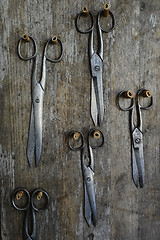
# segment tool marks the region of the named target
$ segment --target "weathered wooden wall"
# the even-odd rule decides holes
[[[103,7],[104,1],[91,0],[87,1],[82,0],[78,1],[70,0],[49,1],[37,0],[33,1],[15,0],[1,0],[0,19],[0,115],[0,160],[1,222],[1,239],[6,240],[14,239],[18,240],[22,239],[22,226],[24,214],[15,210],[10,204],[10,195],[15,187],[23,186],[31,190],[41,187],[47,190],[50,196],[50,206],[47,212],[37,214],[37,239],[44,240],[92,240],[160,240],[160,168],[159,164],[160,108],[159,92],[160,60],[160,1],[124,0],[117,1],[113,0],[109,2],[116,19],[116,28],[112,33],[103,35],[104,43],[104,65],[103,72],[105,112],[102,130],[105,136],[105,146],[95,152],[95,182],[98,217],[98,223],[96,227],[88,228],[83,216],[83,186],[79,153],[68,150],[67,135],[71,129],[78,129],[84,132],[93,127],[90,115],[90,73],[88,55],[88,36],[79,34],[75,27],[75,17],[85,4],[95,15]],[[35,38],[38,44],[39,55],[38,68],[38,79],[40,78],[41,58],[45,42],[53,35],[58,35],[64,43],[64,56],[60,63],[54,64],[47,62],[47,76],[46,89],[44,98],[43,133],[43,149],[41,161],[38,167],[29,168],[26,156],[26,151],[30,114],[30,81],[32,62],[25,62],[19,59],[17,53],[17,44],[20,37],[24,32]],[[145,187],[137,190],[131,178],[131,165],[130,136],[128,118],[128,113],[119,111],[116,105],[116,97],[119,91],[129,88],[135,92],[141,87],[145,87],[151,91],[154,97],[154,105],[152,109],[143,112],[144,152],[146,176]]]

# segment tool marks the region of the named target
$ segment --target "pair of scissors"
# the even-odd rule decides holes
[[[119,108],[123,111],[129,111],[130,115],[130,123],[131,141],[132,161],[132,172],[133,180],[137,188],[140,186],[140,188],[143,188],[144,184],[145,173],[144,166],[143,143],[142,120],[142,114],[141,109],[145,110],[150,109],[153,103],[153,98],[150,91],[145,89],[139,89],[137,93],[135,98],[133,92],[129,90],[127,91],[122,91],[118,94],[117,101]],[[123,107],[121,102],[120,104],[120,98],[122,97],[127,99],[131,99],[131,103],[129,107]],[[145,106],[140,105],[140,96],[148,98],[149,103]],[[137,119],[137,125],[134,124],[134,109],[136,105]]]
[[[30,125],[28,142],[27,151],[27,155],[30,167],[32,167],[33,157],[35,151],[36,161],[36,166],[37,166],[40,160],[42,147],[42,122],[43,104],[43,100],[45,88],[46,78],[46,60],[50,62],[56,63],[60,61],[62,58],[63,50],[63,46],[61,40],[55,36],[49,39],[45,45],[44,50],[42,63],[42,67],[41,80],[37,81],[36,77],[38,57],[37,59],[37,46],[36,42],[33,37],[26,35],[28,34],[23,34],[23,35],[19,41],[18,46],[18,54],[21,59],[26,61],[34,59],[33,60],[33,67],[31,81],[31,99],[32,103],[31,112]],[[58,43],[60,44],[61,50],[60,56],[56,59],[52,59],[47,56],[47,49],[49,44],[51,44],[51,43],[55,44]],[[32,56],[26,57],[22,56],[21,51],[21,47],[22,41],[27,42],[32,42],[34,47],[34,52]]]
[[[100,11],[97,16],[98,38],[99,47],[97,53],[94,51],[93,44],[93,37],[95,25],[94,20],[92,13],[88,11],[87,7],[83,7],[82,11],[79,13],[76,19],[76,25],[77,31],[83,34],[85,34],[90,33],[89,44],[89,55],[91,71],[92,80],[91,81],[91,116],[96,127],[98,124],[99,126],[102,124],[104,112],[103,93],[102,71],[103,59],[103,43],[102,32],[108,33],[112,31],[114,31],[113,30],[115,26],[115,21],[113,13],[109,10],[109,6],[110,5],[106,4],[104,6],[104,10]],[[91,25],[88,29],[83,31],[79,26],[80,24],[80,18],[83,16],[87,16],[91,18]],[[102,15],[107,17],[109,16],[111,17],[111,21],[112,23],[110,28],[105,30],[101,27],[100,22]]]
[[[88,147],[89,151],[89,157],[90,161],[88,166],[86,166],[85,162],[84,151],[85,147],[84,140],[84,135],[79,131],[71,131],[69,135],[69,148],[74,151],[81,151],[81,162],[83,178],[84,182],[85,202],[85,218],[89,226],[91,226],[91,221],[93,221],[93,225],[95,226],[97,222],[97,217],[96,204],[94,186],[94,160],[93,153],[92,149],[95,149],[101,147],[104,143],[104,137],[103,133],[99,130],[95,129],[93,129],[89,131],[87,142]]]
[[[20,211],[24,211],[26,212],[24,224],[24,239],[27,240],[35,240],[36,238],[36,212],[41,212],[47,210],[49,206],[49,197],[48,193],[44,190],[42,189],[38,189],[34,191],[30,196],[30,194],[27,189],[23,188],[18,188],[14,190],[11,197],[11,201],[14,208]],[[31,212],[32,220],[32,232],[33,233],[29,234],[29,218]],[[42,206],[41,203],[38,202],[42,202]],[[40,204],[40,208],[39,206]]]

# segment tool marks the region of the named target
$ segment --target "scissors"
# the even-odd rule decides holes
[[[38,189],[34,191],[30,196],[30,194],[27,189],[23,188],[18,188],[14,190],[11,197],[12,204],[14,208],[20,211],[24,211],[26,212],[24,224],[24,240],[35,240],[36,238],[36,212],[41,212],[47,210],[49,206],[49,197],[48,193],[44,190],[42,189]],[[29,234],[29,216],[31,212],[32,222],[32,232],[33,233]],[[41,202],[43,201],[43,206],[39,207],[38,206],[38,201]],[[35,204],[35,199],[37,204],[36,206]],[[41,205],[40,202],[39,205]],[[23,201],[23,205],[22,203]]]
[[[135,98],[133,92],[129,90],[125,92],[125,90],[120,92],[117,97],[117,101],[119,108],[123,111],[129,111],[130,115],[130,123],[131,141],[132,161],[132,172],[133,180],[137,188],[140,186],[140,188],[143,188],[144,184],[145,173],[144,166],[143,143],[142,120],[142,116],[141,109],[147,110],[150,109],[153,103],[153,98],[150,91],[145,89],[139,89]],[[126,108],[122,106],[122,102],[120,105],[120,99],[121,97],[128,98],[126,99],[131,99],[131,103],[129,107]],[[140,103],[140,96],[148,98],[149,104],[146,106],[142,106]],[[137,121],[137,125],[134,124],[134,108],[136,105]]]
[[[99,47],[97,53],[94,51],[93,44],[93,37],[95,25],[94,20],[92,13],[88,11],[87,7],[83,7],[81,12],[78,15],[76,19],[76,25],[77,31],[83,34],[85,34],[90,33],[89,44],[89,55],[91,71],[92,80],[91,81],[91,116],[96,127],[98,124],[99,126],[102,124],[104,112],[103,93],[102,71],[103,59],[103,43],[102,32],[108,33],[112,31],[114,31],[113,30],[115,26],[115,19],[113,13],[109,10],[109,6],[110,5],[106,4],[104,6],[104,10],[100,11],[98,14],[97,19],[98,35],[98,39]],[[80,23],[79,25],[80,18],[83,16],[87,16],[91,18],[91,25],[88,30],[82,31],[79,27]],[[112,21],[112,24],[110,28],[106,30],[103,29],[100,24],[100,20],[102,15],[106,16],[110,16]]]
[[[40,160],[42,147],[42,123],[43,103],[43,98],[45,89],[46,75],[46,60],[47,60],[54,63],[59,62],[62,58],[63,50],[63,46],[61,40],[55,36],[49,39],[45,45],[44,50],[42,64],[42,68],[41,79],[39,82],[36,80],[37,64],[37,46],[36,42],[33,37],[26,35],[28,34],[23,34],[23,35],[19,41],[18,46],[18,54],[21,59],[26,61],[34,59],[31,81],[31,99],[32,103],[31,112],[30,125],[28,142],[27,151],[27,156],[29,163],[30,167],[32,167],[32,163],[34,154],[35,151],[36,161],[36,166],[37,166]],[[61,52],[59,58],[57,59],[50,59],[47,55],[47,49],[49,44],[51,44],[52,43],[54,44],[59,43],[61,48]],[[34,47],[34,52],[32,56],[26,57],[22,56],[21,51],[21,45],[22,41],[27,42],[32,42]]]
[[[97,217],[96,204],[94,186],[94,160],[93,153],[92,149],[95,149],[103,146],[104,142],[104,137],[103,133],[99,130],[95,129],[93,129],[89,131],[87,143],[89,151],[89,157],[90,161],[88,166],[86,166],[85,162],[84,151],[85,147],[83,134],[79,131],[71,131],[69,135],[69,148],[74,151],[80,151],[81,153],[81,162],[83,178],[84,182],[85,202],[85,218],[89,226],[91,226],[91,221],[93,221],[93,225],[95,226],[97,222]],[[95,141],[93,144],[93,140]]]

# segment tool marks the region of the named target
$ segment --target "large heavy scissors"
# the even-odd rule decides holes
[[[20,211],[24,211],[26,212],[24,224],[24,233],[23,231],[24,236],[23,240],[35,240],[36,238],[36,212],[41,212],[47,210],[49,206],[49,197],[48,193],[44,190],[42,189],[38,189],[34,191],[30,196],[30,194],[27,189],[23,188],[18,188],[13,191],[11,198],[12,203],[14,208]],[[31,213],[32,221],[31,219],[32,227],[32,232],[33,233],[29,234],[29,217]],[[40,208],[39,206],[40,204]]]
[[[46,77],[46,60],[47,60],[54,63],[59,62],[62,58],[63,50],[63,46],[61,40],[55,36],[50,39],[49,39],[44,48],[43,58],[42,63],[42,67],[41,80],[38,82],[36,78],[37,66],[37,46],[36,41],[32,37],[25,34],[21,37],[21,38],[18,45],[18,54],[21,59],[26,61],[34,59],[31,82],[31,102],[32,100],[31,114],[30,125],[27,152],[27,155],[30,167],[32,167],[33,157],[35,151],[36,161],[36,166],[37,166],[40,160],[42,147],[42,123],[43,103],[43,98],[45,89]],[[47,55],[47,49],[49,44],[52,43],[58,43],[58,41],[61,47],[61,51],[60,55],[58,59],[50,59]],[[21,45],[22,41],[29,42],[33,41],[34,48],[34,52],[32,56],[26,57],[22,56],[21,51]]]
[[[132,172],[133,180],[137,188],[138,188],[138,184],[142,189],[144,185],[145,172],[144,167],[143,142],[142,121],[142,116],[141,109],[145,110],[150,109],[153,103],[153,98],[150,91],[143,89],[139,89],[135,98],[133,92],[129,90],[127,91],[122,91],[118,94],[117,101],[119,108],[123,111],[129,111],[130,113],[130,123],[131,141],[132,161]],[[122,102],[120,105],[120,98],[122,97],[130,99],[131,99],[131,104],[130,106],[126,108],[122,106]],[[146,106],[142,106],[140,103],[140,96],[149,98],[149,104]],[[137,125],[134,124],[134,110],[136,104],[137,120]]]
[[[76,19],[76,27],[79,32],[83,34],[90,33],[89,44],[89,54],[91,70],[92,79],[91,82],[91,115],[95,126],[100,125],[102,124],[104,112],[103,93],[102,71],[103,59],[103,43],[102,32],[108,33],[112,31],[114,29],[115,25],[115,21],[114,16],[110,10],[109,12],[109,8],[108,4],[105,4],[104,10],[100,11],[98,14],[97,18],[98,36],[99,47],[97,53],[94,51],[93,44],[93,37],[95,25],[94,23],[94,19],[92,13],[88,11],[87,7],[83,7],[82,11],[79,13]],[[79,28],[79,22],[80,18],[84,15],[85,16],[90,16],[91,18],[91,25],[88,30],[84,31]],[[105,30],[101,27],[100,23],[100,19],[102,15],[111,17],[112,23],[111,27],[107,30]]]
[[[83,134],[79,131],[74,131],[70,132],[69,137],[69,148],[72,150],[77,151],[81,151],[81,161],[82,171],[84,182],[85,202],[85,218],[89,226],[91,226],[91,222],[93,221],[93,225],[95,226],[97,222],[97,217],[96,204],[94,186],[94,160],[93,153],[92,149],[95,149],[101,147],[104,143],[104,138],[103,133],[99,130],[93,129],[89,132],[88,136],[88,140],[87,142],[89,150],[89,157],[90,161],[88,166],[86,166],[85,162],[84,151],[85,147]],[[99,142],[93,145],[92,139]]]

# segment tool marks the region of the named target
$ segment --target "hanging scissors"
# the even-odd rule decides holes
[[[153,98],[150,91],[143,89],[139,89],[135,98],[133,92],[129,90],[127,91],[122,91],[118,94],[117,101],[119,108],[123,111],[129,111],[130,113],[130,124],[131,140],[132,160],[132,172],[133,180],[137,188],[138,188],[138,184],[142,189],[144,185],[145,172],[144,167],[143,142],[142,121],[142,116],[141,109],[145,110],[150,109],[153,103]],[[127,108],[123,107],[120,103],[120,98],[122,97],[130,99],[131,99],[131,105]],[[140,103],[140,96],[145,97],[150,99],[149,102],[148,106],[142,106]],[[134,108],[136,104],[137,120],[137,125],[134,124]]]
[[[46,75],[46,60],[47,60],[54,63],[59,62],[62,58],[63,50],[63,46],[61,40],[55,36],[50,39],[49,39],[44,48],[43,58],[42,63],[42,67],[41,80],[38,82],[36,78],[37,66],[37,46],[36,41],[32,37],[25,34],[21,37],[21,38],[18,45],[18,54],[21,59],[26,61],[34,59],[31,82],[32,80],[31,87],[31,95],[32,105],[31,110],[30,127],[29,134],[27,151],[27,155],[30,167],[32,167],[33,157],[35,151],[36,161],[36,166],[37,166],[40,160],[42,147],[42,123],[43,103],[43,98],[45,89]],[[52,43],[54,44],[58,43],[59,42],[61,48],[61,52],[59,58],[57,59],[50,59],[47,55],[47,51],[48,45]],[[33,41],[34,51],[34,52],[32,56],[26,57],[22,56],[21,51],[21,45],[22,41],[29,42]]]
[[[47,210],[49,206],[49,197],[48,193],[44,190],[42,189],[38,189],[34,191],[30,196],[30,194],[27,189],[23,188],[18,188],[14,190],[11,197],[12,204],[14,208],[20,211],[24,211],[26,212],[24,224],[24,240],[35,240],[36,238],[36,212],[41,212]],[[29,234],[29,216],[31,212],[32,220],[32,234]],[[40,208],[39,206],[40,204]]]
[[[74,131],[70,132],[69,137],[69,148],[74,151],[81,151],[81,163],[83,176],[84,182],[85,202],[85,218],[89,226],[91,226],[91,221],[93,221],[93,225],[95,226],[97,222],[97,217],[96,204],[94,186],[94,160],[93,153],[92,149],[95,149],[101,147],[104,143],[104,138],[103,133],[99,130],[95,129],[91,129],[88,135],[88,140],[87,142],[89,151],[89,155],[90,161],[88,166],[86,166],[85,162],[84,151],[85,147],[83,134],[79,131]],[[93,143],[93,139],[99,143]]]
[[[115,21],[113,13],[109,10],[109,6],[110,5],[106,4],[104,6],[104,10],[103,10],[99,12],[97,17],[98,35],[98,39],[99,47],[97,53],[94,51],[93,44],[93,37],[95,25],[94,20],[92,13],[88,11],[87,7],[83,7],[82,11],[79,13],[76,19],[76,25],[77,31],[83,34],[85,34],[90,33],[89,44],[89,54],[91,70],[91,74],[92,78],[91,83],[91,115],[95,126],[99,125],[100,126],[102,124],[104,112],[103,93],[102,71],[103,59],[103,43],[102,32],[108,33],[112,31],[114,31],[113,30],[115,26]],[[90,16],[91,20],[91,25],[88,30],[84,31],[79,28],[80,23],[79,25],[80,18],[83,16]],[[100,24],[100,20],[102,15],[111,17],[112,23],[110,28],[106,30],[103,29]]]

